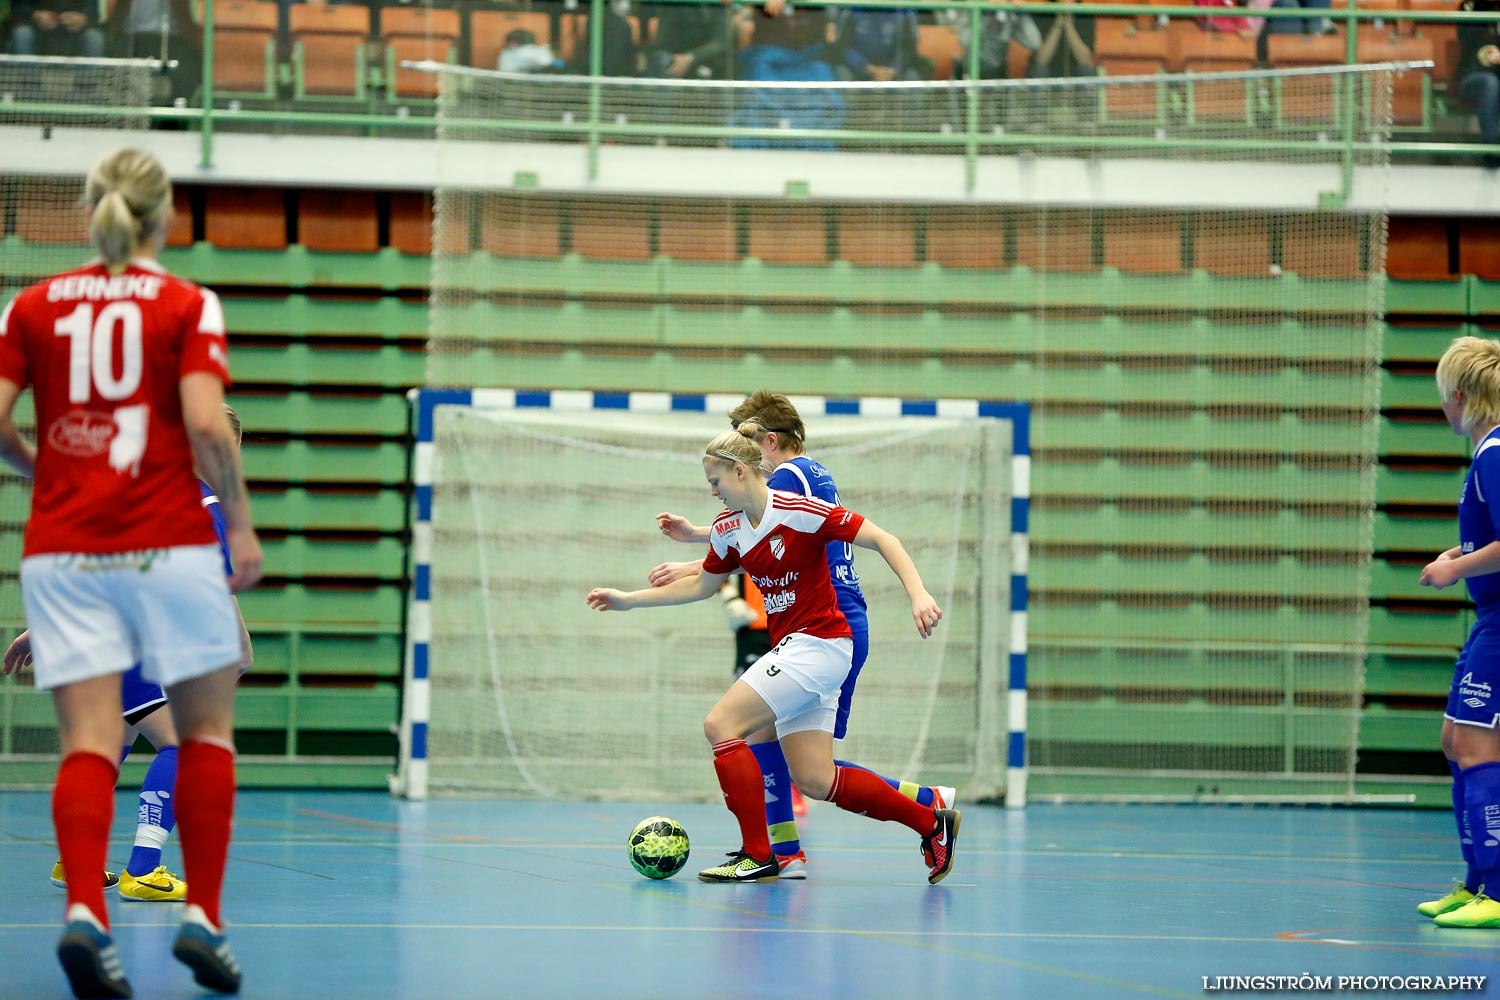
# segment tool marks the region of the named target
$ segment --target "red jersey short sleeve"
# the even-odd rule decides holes
[[[62,274],[28,288],[7,308],[0,343],[0,374],[34,390],[38,455],[31,516],[26,529],[24,555],[54,552],[112,553],[216,542],[212,524],[194,489],[193,458],[182,415],[179,383],[185,373],[206,372],[228,380],[227,350],[222,309],[214,293],[168,274],[151,261],[136,261],[114,276],[100,263]]]
[[[8,303],[0,313],[0,376],[8,379],[23,388],[29,381],[24,351],[21,347],[24,337],[20,327],[20,317],[14,315],[14,307],[19,298]]]
[[[703,561],[703,571],[717,575],[727,575],[740,568],[740,561],[737,550],[733,546],[734,534],[743,521],[743,515],[739,512],[726,510],[718,516],[710,530],[709,550]]]

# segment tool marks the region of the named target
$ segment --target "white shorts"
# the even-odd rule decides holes
[[[124,671],[139,661],[144,678],[166,687],[237,663],[241,657],[238,619],[224,573],[223,555],[216,543],[110,555],[46,554],[23,558],[20,573],[25,612],[32,639],[36,688],[43,690]]]
[[[851,638],[826,639],[792,632],[745,672],[740,679],[754,690],[775,713],[778,738],[802,731],[833,732],[841,687],[852,665],[853,643]]]

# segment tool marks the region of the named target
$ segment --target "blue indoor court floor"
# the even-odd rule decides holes
[[[808,881],[732,886],[699,883],[694,874],[734,845],[732,817],[719,805],[482,800],[399,801],[378,793],[250,791],[241,794],[225,902],[233,942],[245,971],[244,997],[325,999],[390,998],[651,998],[665,1000],[752,998],[1054,998],[1205,997],[1218,976],[1488,976],[1483,990],[1464,995],[1500,997],[1500,930],[1442,930],[1413,912],[1415,902],[1443,894],[1458,871],[1452,815],[1433,811],[1197,806],[1035,805],[1021,813],[973,804],[965,808],[954,871],[942,885],[927,886],[914,835],[815,803],[802,828],[811,863]],[[0,792],[1,998],[68,997],[54,954],[64,895],[47,881],[54,858],[45,792]],[[180,905],[112,900],[109,905],[122,958],[140,999],[204,996],[168,953]],[[636,821],[655,812],[677,817],[695,840],[687,870],[664,883],[639,878],[625,861],[624,839]],[[136,797],[119,794],[112,860],[127,857]],[[167,865],[181,873],[176,840],[167,847]]]

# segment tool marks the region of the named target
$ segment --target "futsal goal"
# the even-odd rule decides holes
[[[487,390],[416,392],[414,580],[398,792],[417,799],[438,792],[495,793],[581,799],[707,799],[718,794],[701,720],[731,682],[735,640],[718,602],[601,616],[583,598],[593,586],[642,588],[653,565],[702,557],[702,549],[662,538],[653,516],[668,509],[706,526],[722,507],[710,494],[699,463],[704,444],[728,427],[727,413],[742,397]],[[966,798],[1024,803],[1025,597],[1028,409],[1017,403],[796,398],[811,427],[809,451],[836,472],[843,502],[901,538],[945,614],[943,627],[925,642],[916,634],[900,582],[871,554],[856,560],[870,611],[870,657],[861,675],[844,755],[893,776],[963,787]]]

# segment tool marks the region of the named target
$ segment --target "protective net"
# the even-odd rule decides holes
[[[704,445],[728,426],[722,414],[648,415],[610,411],[483,410],[443,406],[435,423],[431,561],[431,706],[427,740],[430,789],[583,798],[711,798],[720,794],[702,732],[703,716],[731,683],[736,644],[720,598],[680,607],[602,614],[589,610],[583,598],[595,585],[637,590],[657,563],[701,558],[704,548],[667,541],[655,531],[655,513],[671,509],[706,527],[722,507],[710,496],[699,460]],[[894,776],[961,786],[974,798],[1003,792],[1005,672],[1010,561],[1009,426],[998,420],[844,418],[820,419],[809,452],[836,470],[842,498],[901,539],[946,615],[944,626],[925,642],[916,634],[903,588],[876,553],[860,551],[855,560],[870,611],[870,657],[860,678],[849,732],[839,755]]]
[[[1122,77],[1141,65],[1111,62],[1106,38],[1156,32],[1129,19],[1098,20],[1100,78],[872,85],[661,82],[452,72],[443,76],[428,383],[744,393],[759,388],[828,395],[1021,399],[1033,404],[1035,453],[1029,745],[1033,789],[1045,794],[1210,797],[1346,798],[1352,793],[1364,656],[1368,641],[1391,115],[1423,75],[1400,65]]]
[[[82,264],[91,257],[82,198],[83,176],[57,176],[60,149],[71,155],[83,148],[99,156],[148,124],[142,112],[148,105],[154,62],[142,60],[102,60],[0,56],[0,143],[15,151],[0,174],[0,308],[27,286],[47,276]],[[49,782],[56,768],[56,724],[50,697],[32,690],[30,670],[0,680],[0,786]],[[25,626],[17,574],[24,526],[30,506],[30,484],[0,465],[0,641],[7,645]],[[26,392],[17,404],[16,416],[26,437],[34,433],[31,395]],[[73,115],[43,105],[90,108],[87,114]]]

